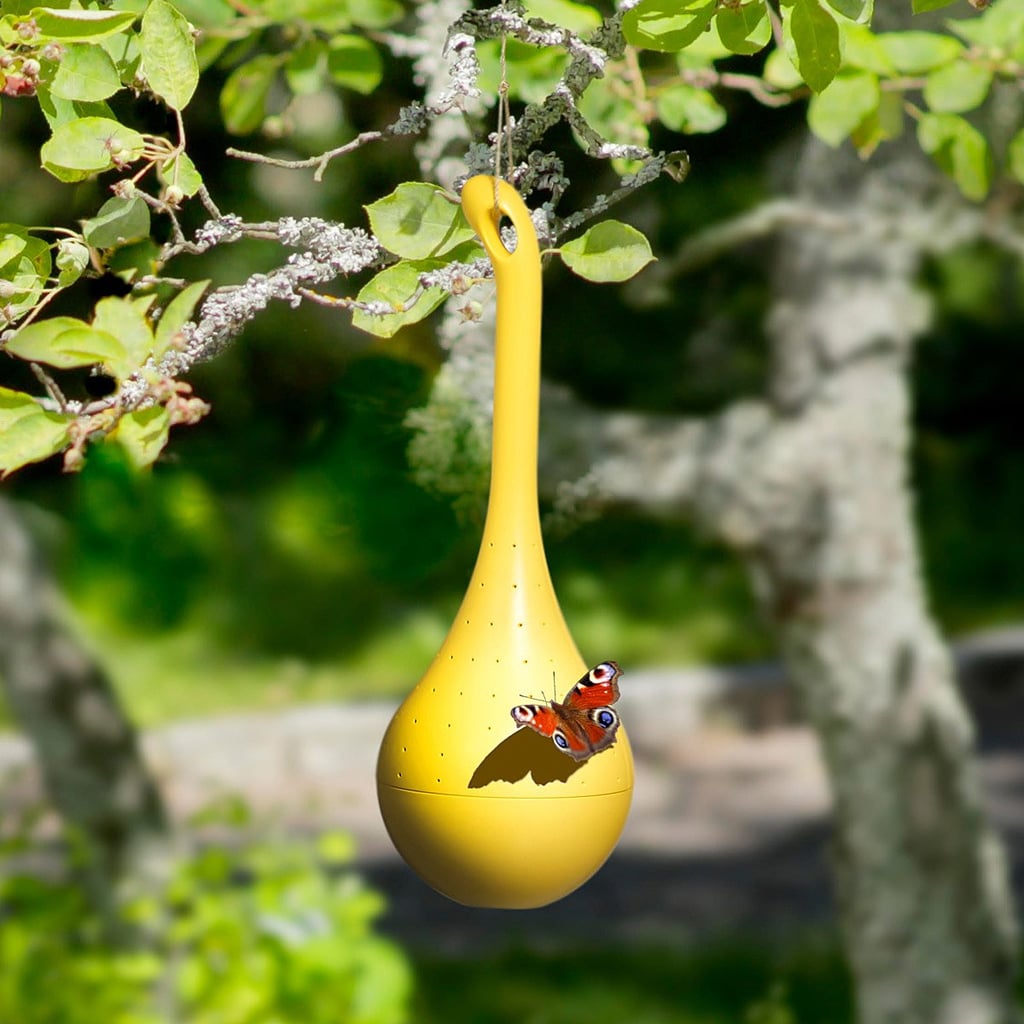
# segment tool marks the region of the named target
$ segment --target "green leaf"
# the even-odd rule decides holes
[[[67,442],[69,423],[67,418],[43,409],[31,396],[14,390],[0,387],[0,473],[4,476],[29,463],[44,460],[62,449]]]
[[[405,182],[389,195],[366,207],[372,231],[386,249],[405,259],[415,260],[444,254],[459,244],[474,237],[474,233],[465,218],[459,205],[450,201],[440,187],[420,182]]]
[[[123,31],[136,20],[135,12],[83,10],[65,10],[53,8],[34,8],[29,15],[35,22],[41,37],[66,43],[73,42],[92,42]]]
[[[589,125],[605,138],[619,144],[646,146],[649,140],[648,128],[636,103],[622,90],[610,75],[592,81],[578,101],[578,109]]]
[[[815,92],[822,92],[838,73],[842,60],[839,26],[832,14],[826,11],[817,0],[796,0],[788,24],[796,54],[796,64],[806,84]]]
[[[843,36],[844,68],[856,68],[872,72],[883,77],[895,76],[897,70],[877,35],[868,28],[858,25],[843,25]]]
[[[565,0],[526,0],[525,6],[527,17],[537,17],[565,28],[577,34],[585,34],[599,27],[602,21],[601,14],[592,6]]]
[[[658,116],[665,125],[676,131],[692,134],[713,132],[725,124],[727,117],[726,112],[708,91],[681,83],[668,87],[658,95],[656,105]]]
[[[918,122],[917,129],[918,140],[923,150],[930,154],[944,171],[952,176],[963,194],[970,199],[979,201],[987,195],[989,184],[989,155],[987,142],[982,134],[963,118],[956,114],[925,114]]]
[[[223,27],[228,25],[236,18],[236,12],[226,0],[175,0],[175,6],[190,22],[201,27]]]
[[[622,29],[625,40],[633,46],[664,52],[670,52],[682,49],[694,41],[709,25],[716,9],[716,0],[641,0],[638,4],[627,11],[623,17]]]
[[[284,66],[285,78],[292,93],[296,95],[311,95],[323,88],[326,69],[326,50],[323,42],[315,36],[310,36],[292,50]]]
[[[521,99],[529,103],[540,103],[554,90],[569,64],[569,56],[559,47],[535,47],[510,38],[507,42],[505,55],[506,75],[512,97]],[[476,85],[485,93],[495,98],[501,81],[501,45],[499,40],[486,40],[477,45],[477,55],[481,71]]]
[[[154,300],[153,295],[138,299],[114,296],[101,299],[96,305],[92,326],[93,330],[109,334],[117,338],[127,355],[124,362],[111,363],[111,368],[118,379],[122,379],[141,367],[152,353],[154,345],[154,337],[146,313]]]
[[[737,7],[723,7],[719,9],[715,21],[721,42],[733,53],[750,55],[759,51],[771,41],[771,26],[764,0],[755,0],[751,3],[744,3]]]
[[[923,74],[957,59],[963,51],[963,45],[949,36],[929,32],[911,31],[879,34],[878,39],[897,71],[902,74],[914,75]]]
[[[129,164],[141,156],[144,146],[144,139],[139,133],[111,119],[102,117],[81,117],[57,126],[49,140],[41,147],[40,154],[44,168],[57,176],[56,171],[65,170],[84,176],[114,167]]]
[[[37,98],[40,108],[52,132],[61,125],[80,118],[90,116],[103,117],[115,120],[113,112],[105,101],[73,101],[53,95],[47,83],[41,82],[37,91]]]
[[[137,470],[147,469],[156,460],[168,442],[170,423],[169,414],[164,406],[153,406],[130,412],[121,417],[115,429],[109,436],[121,445],[127,456],[130,464]]]
[[[328,41],[327,60],[328,72],[335,83],[343,87],[352,89],[361,94],[366,95],[374,91],[380,83],[383,72],[383,63],[377,47],[367,39],[359,36],[342,34],[335,36]]]
[[[869,157],[881,142],[901,136],[904,128],[904,119],[903,98],[899,93],[886,91],[881,93],[878,107],[866,117],[851,135],[851,139],[863,159]]]
[[[929,73],[923,92],[924,98],[931,110],[937,112],[960,113],[977,108],[986,99],[993,80],[993,70],[980,64],[963,61],[957,61]]]
[[[878,77],[868,72],[841,73],[825,90],[811,98],[808,110],[808,124],[814,134],[831,146],[836,147],[856,130],[863,120],[878,109],[881,97]]]
[[[804,84],[803,79],[783,48],[772,49],[765,62],[764,77],[766,82],[776,89],[786,91],[794,89]]]
[[[52,270],[50,246],[44,241],[31,235],[20,225],[0,224],[0,230],[5,236],[5,245],[8,255],[18,249],[17,253],[0,265],[0,278],[8,283],[4,303],[12,319],[18,319],[36,305],[45,289]]]
[[[403,16],[404,11],[401,4],[394,0],[347,0],[348,15],[352,24],[365,29],[382,29],[392,24]]]
[[[62,316],[34,322],[22,329],[6,342],[5,348],[8,352],[25,360],[42,363],[60,368],[84,367],[99,364],[109,365],[113,362],[123,365],[127,353],[116,337],[103,331],[95,331],[88,325],[74,318]]]
[[[108,271],[130,284],[136,282],[140,275],[155,275],[161,273],[160,254],[160,246],[154,239],[148,237],[135,242],[127,244],[103,253],[103,262]]]
[[[11,225],[0,225],[0,270],[23,252],[28,242],[28,235],[26,231],[22,230],[11,231]]]
[[[150,89],[173,109],[179,111],[185,108],[191,99],[198,84],[199,72],[191,26],[183,15],[165,0],[152,0],[143,17],[139,38],[142,60],[142,67]]]
[[[105,202],[96,215],[83,222],[83,235],[89,244],[98,249],[107,249],[148,236],[150,232],[150,213],[148,205],[139,197],[123,198],[115,196]]]
[[[159,167],[159,176],[166,185],[178,187],[185,197],[191,197],[203,186],[203,180],[188,154],[183,150]]]
[[[117,92],[121,87],[120,76],[112,60],[104,48],[95,44],[71,43],[66,45],[64,54],[58,66],[50,86],[53,95],[70,100],[90,101],[103,100]]]
[[[1013,137],[1008,147],[1008,159],[1010,172],[1018,181],[1024,184],[1024,128]]]
[[[184,325],[189,322],[199,301],[210,282],[206,279],[189,284],[169,302],[156,324],[153,354],[157,359],[174,345]]]
[[[393,307],[401,307],[414,295],[418,287],[420,274],[443,267],[445,261],[434,259],[404,260],[380,272],[361,289],[357,297],[360,302],[384,302]],[[411,309],[379,316],[371,315],[361,310],[356,310],[353,315],[352,326],[380,337],[391,337],[404,326],[422,320],[441,304],[448,295],[442,288],[428,288]]]
[[[1003,54],[1019,45],[1024,36],[1024,5],[1017,0],[999,0],[987,7],[980,16],[971,18],[951,19],[946,23],[949,29],[969,43],[981,48]]]
[[[849,21],[860,24],[866,24],[870,22],[873,11],[874,0],[826,0],[830,8]]]
[[[608,220],[591,227],[582,236],[565,244],[558,250],[563,262],[577,275],[591,281],[601,283],[622,282],[632,277],[654,259],[648,241],[644,235],[633,227],[615,220]]]
[[[912,11],[914,15],[944,8],[952,4],[956,0],[912,0]]]
[[[220,109],[227,130],[233,134],[248,134],[259,130],[266,116],[266,101],[279,67],[279,58],[268,54],[260,54],[236,68],[227,79],[220,96]]]

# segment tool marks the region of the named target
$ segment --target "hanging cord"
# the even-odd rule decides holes
[[[495,146],[494,203],[496,211],[499,206],[499,182],[502,178],[502,142],[505,137],[507,149],[507,164],[509,173],[512,168],[512,143],[510,127],[511,120],[509,98],[509,87],[507,79],[507,34],[504,30],[501,35],[499,70],[500,79],[498,89],[497,122]],[[506,0],[502,0],[501,6],[503,13],[506,7]]]

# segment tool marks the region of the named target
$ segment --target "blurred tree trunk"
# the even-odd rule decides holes
[[[836,151],[810,141],[792,161],[799,170],[795,198],[781,219],[799,222],[783,231],[774,266],[774,303],[767,326],[772,358],[767,401],[739,403],[707,421],[616,413],[589,414],[561,394],[545,406],[545,429],[558,439],[540,470],[548,492],[575,493],[675,517],[687,515],[737,550],[749,566],[760,603],[777,630],[787,667],[820,742],[835,798],[834,864],[842,925],[862,1024],[1008,1024],[1019,1019],[1013,993],[1017,964],[1017,924],[1003,846],[986,819],[974,757],[972,724],[955,682],[951,658],[930,616],[923,587],[908,473],[910,436],[909,367],[913,343],[926,326],[929,307],[914,285],[924,253],[961,242],[970,225],[980,223],[913,147],[891,144],[866,166],[848,148]],[[751,218],[750,226],[762,231],[765,218]]]
[[[168,826],[160,796],[141,757],[134,728],[125,715],[102,668],[82,647],[63,622],[56,590],[29,533],[10,500],[0,497],[0,676],[11,712],[33,745],[51,801],[65,823],[85,841],[84,857],[78,865],[91,899],[105,915],[112,909],[116,881],[151,841],[166,839]]]
[[[924,233],[941,208],[944,190],[916,152],[897,148],[865,169],[849,151],[832,152],[813,142],[801,153],[798,195],[817,208],[845,214],[850,228],[836,233],[789,229],[782,236],[770,330],[773,347],[771,426],[742,490],[755,509],[756,543],[744,546],[764,606],[776,625],[788,667],[822,747],[836,806],[834,860],[842,922],[863,1024],[1004,1024],[1017,1019],[1012,989],[1017,965],[1015,912],[1001,843],[986,821],[974,759],[972,723],[955,684],[951,659],[928,612],[922,581],[908,473],[910,434],[908,369],[913,342],[925,325],[923,301],[914,288]]]

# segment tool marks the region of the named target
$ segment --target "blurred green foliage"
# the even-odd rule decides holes
[[[193,374],[197,391],[213,403],[205,423],[177,437],[151,476],[139,476],[110,449],[97,449],[80,478],[61,477],[51,466],[35,466],[5,487],[49,514],[38,518],[87,640],[107,663],[141,724],[232,707],[407,691],[446,633],[472,565],[477,531],[446,502],[415,487],[409,475],[407,413],[423,403],[441,358],[429,324],[414,325],[389,340],[369,340],[337,310],[271,308],[231,349]],[[1024,504],[1015,385],[1022,311],[1019,266],[987,249],[974,247],[936,260],[923,281],[940,309],[932,333],[920,346],[914,378],[917,434],[913,468],[928,578],[941,622],[955,630],[1021,616],[1024,553],[1017,540]],[[683,414],[705,413],[738,396],[761,394],[767,356],[761,324],[770,296],[766,245],[753,244],[708,267],[648,289],[643,276],[627,287],[594,287],[553,266],[545,279],[544,372],[597,406]],[[615,657],[628,665],[770,657],[773,648],[735,560],[679,527],[618,514],[547,540],[553,576],[572,630],[588,659]],[[767,194],[788,135],[806,127],[802,110],[770,111],[730,94],[728,126],[713,136],[686,137],[693,170],[683,187],[664,178],[646,189],[615,215],[644,229],[662,258],[702,227],[746,210]],[[409,140],[397,140],[334,163],[321,186],[304,173],[204,158],[202,172],[213,194],[248,220],[306,213],[363,225],[362,206],[418,174]],[[278,144],[297,153],[321,151],[365,128],[387,123],[414,93],[405,63],[388,59],[374,94],[295,96],[287,115],[293,134]],[[0,202],[15,203],[34,222],[70,221],[96,205],[98,183],[83,182],[70,192],[27,170],[46,128],[27,105],[9,104],[0,154]],[[182,266],[182,273],[224,284],[270,268],[278,257],[271,247],[247,241]],[[214,69],[189,110],[189,133],[198,154],[220,153],[226,141],[215,97],[225,77]],[[566,147],[573,204],[612,187],[611,171],[602,176]],[[657,127],[655,146],[678,147],[677,135]],[[109,276],[93,282],[94,298],[120,284]],[[144,103],[134,114],[162,123],[162,112]],[[59,300],[54,313],[82,315]]]
[[[837,946],[791,939],[775,943],[725,938],[685,948],[668,944],[625,946],[611,944],[588,950],[542,952],[520,949],[466,961],[455,959],[416,958],[417,988],[413,1011],[417,1024],[464,1021],[478,1024],[660,1024],[846,1024],[853,1021],[851,985]]]
[[[382,909],[382,899],[351,870],[352,844],[348,835],[330,833],[315,843],[293,840],[230,848],[210,846],[178,863],[168,883],[156,891],[138,884],[120,907],[120,942],[115,942],[72,881],[52,880],[3,862],[12,842],[0,854],[0,1020],[14,1024],[355,1024],[400,1024],[406,1020],[413,979],[407,959],[394,944],[374,933],[374,921]]]

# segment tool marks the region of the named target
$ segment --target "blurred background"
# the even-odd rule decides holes
[[[137,475],[112,445],[95,447],[82,473],[63,476],[54,462],[28,468],[3,484],[54,571],[74,633],[105,670],[136,727],[173,815],[200,850],[177,877],[181,933],[221,935],[189,982],[201,995],[218,956],[237,994],[182,1020],[338,1020],[316,1002],[324,964],[276,962],[274,977],[292,986],[291,1016],[243,1016],[246,986],[268,966],[245,945],[250,912],[217,887],[239,876],[255,876],[279,960],[298,905],[328,913],[332,942],[320,957],[355,956],[348,986],[370,985],[351,1021],[431,1021],[603,1023],[844,1021],[851,1019],[848,986],[832,930],[826,841],[828,798],[814,745],[795,712],[739,562],[683,525],[619,512],[561,527],[547,539],[550,567],[567,620],[586,660],[618,659],[638,757],[637,805],[620,849],[595,881],[556,907],[529,915],[474,911],[445,903],[398,863],[376,818],[372,776],[375,745],[393,707],[417,680],[445,635],[476,556],[480,513],[419,487],[410,468],[408,412],[423,404],[443,357],[432,318],[383,340],[353,330],[344,311],[271,307],[229,350],[190,377],[213,411],[198,427],[179,431],[152,473]],[[1001,251],[974,244],[930,261],[920,283],[934,299],[935,319],[916,349],[912,467],[928,585],[942,629],[959,640],[999,628],[1010,649],[1024,613],[1024,472],[1019,384],[1024,268]],[[552,265],[545,275],[543,374],[594,406],[687,415],[763,390],[771,241],[750,244],[652,294],[637,285],[595,287]],[[0,917],[0,964],[3,1024],[155,1019],[117,1015],[117,992],[153,979],[159,964],[97,954],[84,966],[66,937],[82,924],[73,897],[56,899],[34,857],[56,835],[31,758],[0,696],[0,804],[8,874],[18,865],[21,916]],[[802,110],[771,111],[729,96],[729,123],[716,134],[654,138],[655,146],[688,149],[694,170],[683,186],[662,178],[614,213],[648,233],[656,256],[668,257],[685,238],[780,193],[780,166],[806,129]],[[363,205],[420,176],[409,141],[397,140],[333,163],[319,186],[305,174],[223,159],[226,138],[216,100],[225,75],[213,69],[187,114],[192,153],[219,205],[250,220],[309,214],[362,226]],[[0,131],[0,208],[27,225],[71,223],[99,205],[102,183],[62,186],[34,169],[46,125],[31,104],[5,103]],[[290,102],[288,152],[318,153],[364,129],[389,123],[415,93],[407,62],[395,59],[370,97],[317,94]],[[189,261],[187,274],[229,284],[277,263],[281,254],[267,244],[246,241]],[[693,715],[667,731],[663,709],[674,693]],[[119,284],[108,277],[91,283],[74,313]],[[56,976],[77,996],[46,1007]],[[110,1017],[81,1003],[111,997]],[[140,101],[136,116],[158,122],[160,115]],[[610,169],[591,191],[614,187]]]

